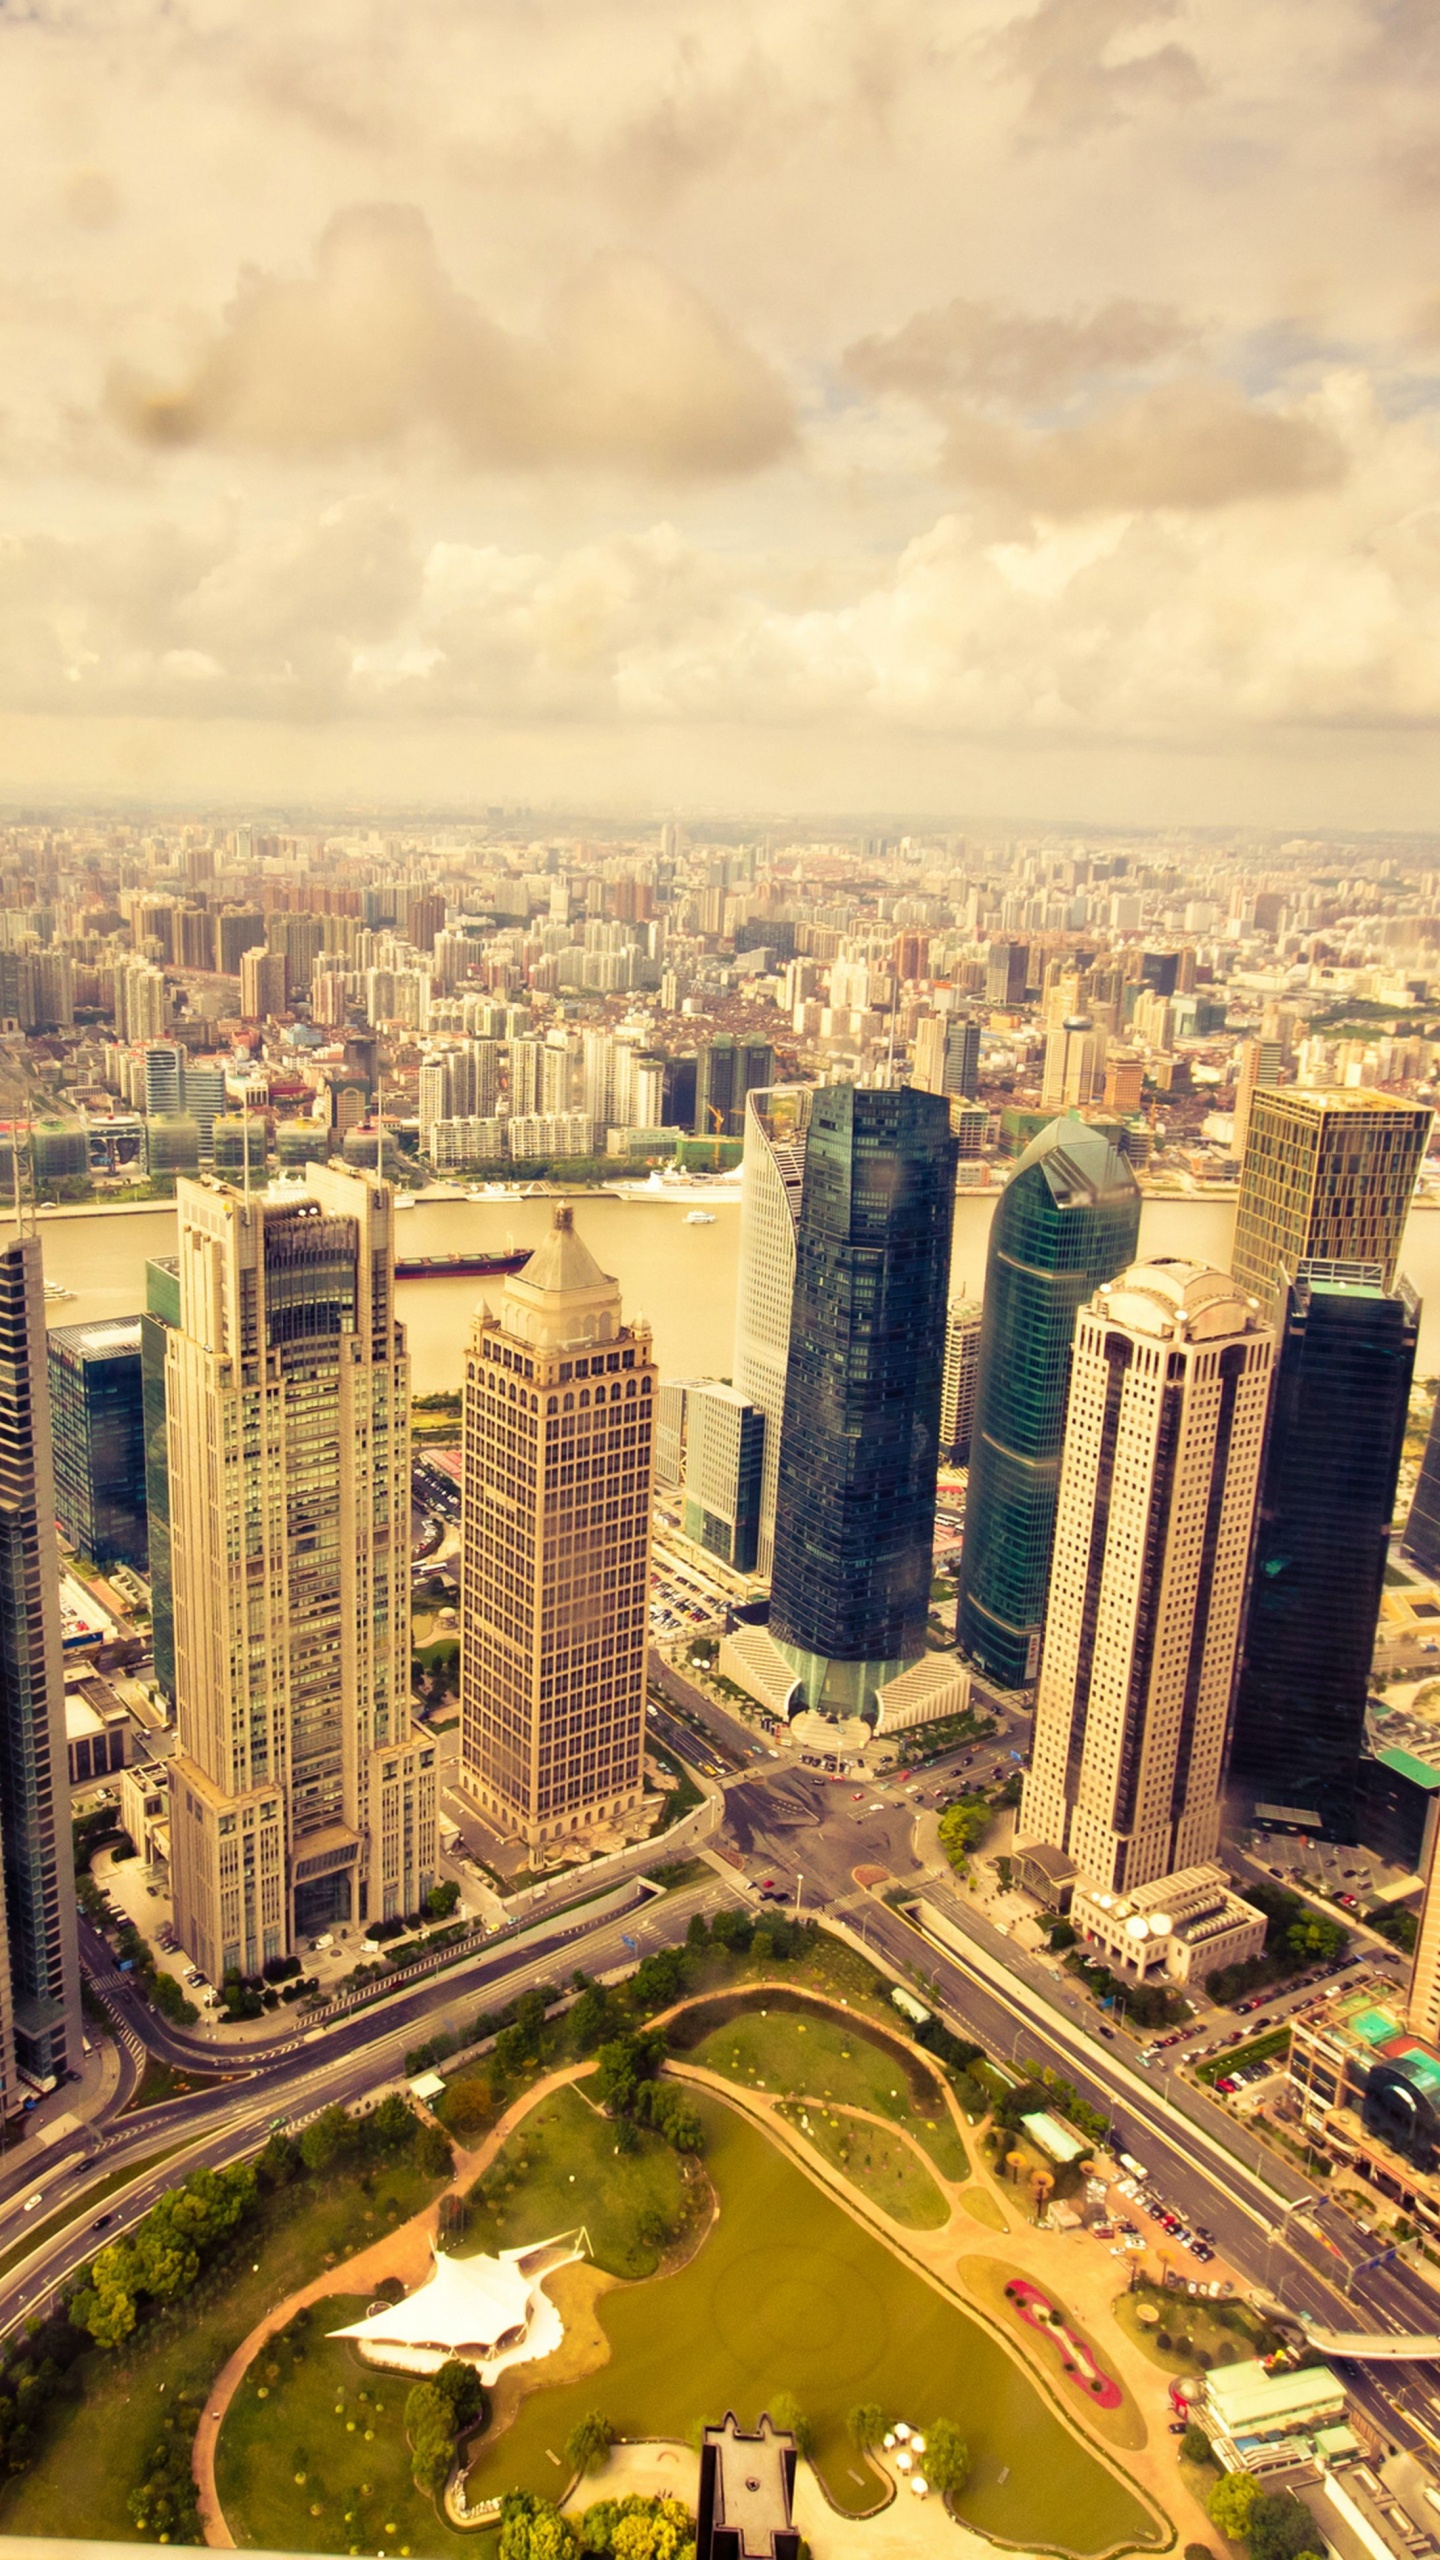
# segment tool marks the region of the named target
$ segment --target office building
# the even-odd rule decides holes
[[[240,1009],[242,1018],[248,1021],[261,1021],[282,1015],[287,1011],[289,1000],[289,968],[286,953],[255,946],[242,952],[240,968]]]
[[[997,1207],[990,1231],[957,1624],[960,1647],[998,1686],[1016,1690],[1035,1681],[1048,1585],[1073,1332],[1077,1313],[1098,1287],[1135,1259],[1141,1201],[1132,1168],[1105,1132],[1067,1117],[1051,1123],[1029,1144]]]
[[[686,1399],[683,1522],[685,1535],[737,1573],[751,1573],[756,1566],[765,1427],[765,1414],[729,1383],[708,1380],[690,1385]]]
[[[985,992],[987,1004],[1006,1009],[1024,1005],[1027,984],[1028,945],[1017,942],[991,942],[988,947]]]
[[[1336,1841],[1354,1841],[1369,1677],[1418,1337],[1419,1305],[1407,1282],[1387,1291],[1378,1265],[1304,1263],[1285,1295],[1231,1748],[1231,1778],[1238,1819],[1246,1824],[1281,1817]]]
[[[1235,1278],[1269,1312],[1285,1285],[1282,1276],[1311,1261],[1378,1263],[1385,1289],[1393,1286],[1404,1227],[1434,1116],[1429,1107],[1366,1089],[1257,1088],[1253,1094],[1237,1206],[1232,1268]]]
[[[183,1944],[212,1982],[233,1971],[250,1976],[321,1928],[401,1915],[420,1908],[436,1873],[435,1745],[409,1719],[409,1361],[394,1310],[393,1194],[378,1176],[310,1165],[300,1199],[250,1198],[212,1177],[178,1186],[179,1321],[164,1332],[178,1751],[172,1765],[172,1857],[177,1929]]]
[[[99,1325],[51,1328],[47,1340],[57,1521],[70,1545],[99,1564],[124,1563],[143,1573],[148,1560],[140,1321],[138,1317]]]
[[[942,1456],[957,1465],[969,1464],[978,1385],[980,1340],[983,1317],[983,1302],[960,1297],[952,1299],[947,1310],[940,1421],[940,1448]]]
[[[1407,2015],[1410,2028],[1434,2044],[1440,2044],[1440,1830],[1436,1831],[1432,1844],[1408,1989]]]
[[[744,1137],[747,1096],[773,1085],[775,1061],[772,1048],[761,1040],[740,1040],[721,1033],[698,1052],[694,1128],[696,1135],[707,1139]]]
[[[766,1417],[755,1569],[767,1579],[773,1570],[775,1510],[795,1268],[796,1236],[803,1183],[806,1132],[812,1098],[811,1088],[772,1087],[747,1097],[742,1179],[736,1330],[733,1370],[736,1389]]]
[[[175,1697],[174,1614],[171,1568],[169,1474],[166,1403],[165,1344],[167,1329],[180,1323],[179,1263],[175,1256],[146,1261],[146,1306],[140,1321],[146,1511],[153,1661],[156,1684],[172,1708]]]
[[[1219,1840],[1221,1781],[1268,1404],[1273,1342],[1263,1317],[1230,1277],[1186,1261],[1141,1262],[1098,1290],[1076,1324],[1051,1575],[1032,1749],[1017,1825],[1021,1836],[1065,1851],[1091,1885],[1120,1895],[1212,1860]]]
[[[946,1100],[908,1088],[892,1091],[833,1085],[811,1095],[779,1457],[770,1632],[798,1673],[810,1704],[853,1715],[869,1707],[876,1689],[924,1652],[932,1560],[936,1466],[956,1159]]]
[[[767,2412],[762,2413],[755,2433],[742,2432],[733,2413],[727,2413],[722,2425],[704,2427],[701,2434],[695,2560],[798,2560],[805,2546],[792,2517],[797,2460],[794,2436],[777,2430]]]
[[[0,1612],[0,1868],[4,1878],[0,1914],[0,2108],[11,2114],[21,2099],[16,2074],[33,2089],[49,2090],[82,2066],[82,2031],[74,1891],[41,1246],[34,1236],[22,1236],[0,1249],[0,1584],[7,1598]]]
[[[461,1618],[461,1783],[493,1823],[538,1848],[559,1839],[632,1829],[642,1816],[647,1597],[656,1377],[648,1328],[624,1323],[617,1283],[601,1271],[562,1204],[547,1238],[503,1290],[498,1314],[477,1314],[466,1357],[464,1385]]]

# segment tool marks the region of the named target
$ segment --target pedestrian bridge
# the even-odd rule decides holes
[[[1325,2355],[1370,2363],[1379,2362],[1440,2361],[1440,2333],[1403,2333],[1337,2330],[1306,2322],[1305,2341]]]

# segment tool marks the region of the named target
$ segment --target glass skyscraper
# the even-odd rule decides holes
[[[1233,1726],[1230,1781],[1247,1823],[1259,1807],[1305,1813],[1326,1837],[1353,1841],[1369,1675],[1418,1335],[1419,1303],[1404,1278],[1387,1292],[1380,1265],[1304,1262],[1287,1294],[1257,1522],[1249,1611]]]
[[[1073,1336],[1078,1312],[1099,1286],[1136,1260],[1141,1200],[1132,1169],[1106,1132],[1069,1115],[1043,1128],[1022,1157],[997,1207],[990,1234],[957,1617],[961,1649],[1001,1688],[1019,1689],[1037,1677],[1053,1542]]]
[[[907,1088],[894,1092],[835,1085],[815,1092],[808,1124],[779,1458],[770,1631],[800,1675],[809,1703],[847,1714],[864,1710],[877,1686],[924,1653],[932,1559],[935,1490],[956,1155],[946,1099]]]
[[[146,1262],[146,1308],[140,1319],[143,1417],[145,1438],[145,1481],[154,1673],[161,1692],[173,1706],[175,1695],[175,1662],[165,1370],[167,1329],[180,1326],[179,1262],[176,1257],[159,1257]]]
[[[147,1562],[146,1492],[140,1319],[136,1317],[100,1325],[52,1327],[47,1338],[57,1516],[67,1540],[97,1564],[124,1563],[143,1573]]]

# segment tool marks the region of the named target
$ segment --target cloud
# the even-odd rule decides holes
[[[678,479],[751,473],[787,452],[795,434],[790,403],[780,379],[706,300],[651,259],[616,252],[593,259],[556,298],[543,334],[529,339],[503,328],[453,285],[440,263],[428,225],[417,208],[391,204],[351,208],[331,221],[319,243],[312,277],[246,272],[220,330],[182,384],[159,389],[118,368],[109,382],[110,406],[132,433],[156,446],[214,443],[298,458],[394,445],[418,431],[435,431],[468,466],[521,470],[586,465]]]
[[[1276,497],[1332,485],[1344,475],[1345,457],[1330,430],[1305,415],[1272,410],[1249,402],[1231,383],[1195,376],[1160,384],[1080,425],[1040,435],[970,410],[953,415],[941,465],[957,480],[1014,497],[1043,515],[1066,516],[1090,510],[1209,509],[1259,497]]]
[[[1043,0],[1038,10],[1012,21],[999,44],[1000,60],[1025,82],[1028,93],[1026,119],[1033,134],[1065,139],[1115,122],[1150,106],[1187,107],[1204,93],[1205,83],[1193,53],[1175,41],[1146,43],[1147,31],[1178,14],[1179,0]]]
[[[993,302],[959,299],[917,314],[890,335],[862,339],[844,352],[843,365],[858,382],[875,391],[897,390],[930,402],[958,393],[1027,406],[1061,397],[1100,373],[1141,368],[1192,343],[1196,332],[1176,311],[1164,306],[1115,298],[1087,316],[1031,315]]]

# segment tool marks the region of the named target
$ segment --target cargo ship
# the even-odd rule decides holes
[[[525,1247],[499,1251],[478,1250],[425,1256],[397,1256],[395,1264],[396,1279],[403,1280],[431,1277],[497,1277],[518,1271],[530,1257],[533,1248]]]

